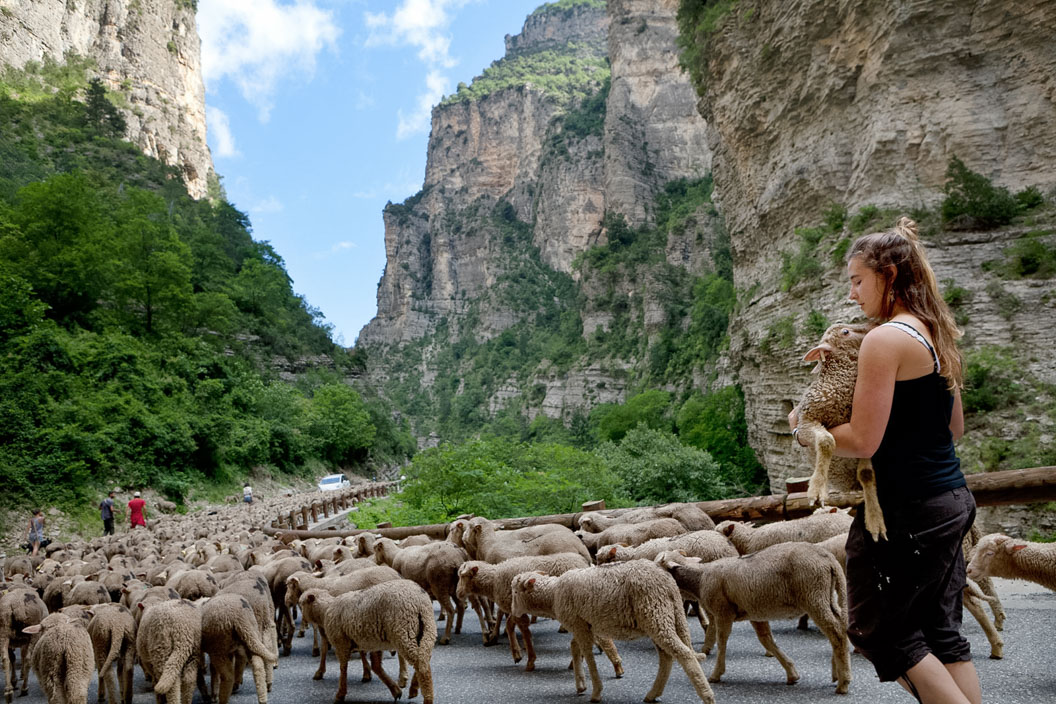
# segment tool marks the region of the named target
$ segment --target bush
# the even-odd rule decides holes
[[[1003,251],[1003,259],[984,262],[983,269],[997,274],[1005,279],[1036,278],[1050,278],[1056,275],[1056,247],[1042,239],[1042,235],[1052,233],[1031,233]]]
[[[962,404],[966,414],[994,411],[1012,406],[1022,400],[1024,392],[1019,380],[1021,373],[1019,366],[1005,348],[987,347],[965,353],[964,378],[965,385],[962,395]]]
[[[659,390],[649,390],[632,397],[622,405],[604,404],[595,407],[591,414],[591,419],[596,429],[596,434],[600,441],[619,442],[631,430],[641,424],[651,429],[668,432],[673,430],[673,421],[671,415],[671,393]]]
[[[739,386],[732,385],[706,395],[694,394],[682,405],[677,417],[678,436],[683,444],[706,451],[720,466],[720,473],[724,484],[728,486],[734,495],[752,495],[760,493],[767,485],[768,479],[765,471],[748,442],[748,430],[746,421],[744,395]]]
[[[641,424],[629,432],[619,443],[604,443],[595,451],[622,481],[623,489],[632,500],[641,504],[711,500],[725,497],[730,489],[723,480],[720,465],[705,451],[683,445],[674,434],[649,428]]]
[[[944,226],[953,229],[969,229],[973,228],[992,229],[1009,223],[1020,211],[1019,204],[1006,188],[994,186],[987,178],[970,170],[959,158],[953,157],[948,165],[944,190],[946,196],[941,205],[941,213]]]

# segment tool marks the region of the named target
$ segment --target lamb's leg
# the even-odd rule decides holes
[[[452,604],[450,596],[442,593],[437,599],[442,613],[446,615],[445,629],[442,637],[437,641],[441,645],[445,645],[450,643],[450,638],[455,619],[455,609]]]
[[[684,634],[661,631],[653,635],[659,658],[658,672],[652,687],[645,698],[646,702],[655,702],[662,694],[671,670],[673,659],[677,659],[704,704],[714,704],[714,695],[701,667],[697,655],[687,641],[689,640],[688,631]]]
[[[360,651],[360,656],[363,669],[363,673],[361,678],[361,682],[367,682],[371,681],[372,677],[368,658],[368,654],[364,651]]]
[[[964,591],[963,598],[963,605],[977,621],[984,631],[991,647],[990,659],[1003,659],[1003,640],[993,624],[988,617],[982,602],[971,590],[971,581]]]
[[[586,660],[592,684],[592,692],[590,701],[595,703],[601,701],[602,683],[593,653],[593,644],[594,640],[590,625],[584,621],[580,621],[575,624],[570,624],[574,638],[578,643],[580,655]]]
[[[791,685],[798,681],[799,675],[792,661],[777,645],[773,638],[769,623],[765,621],[752,621],[751,624],[756,632],[758,639],[765,649],[776,657],[786,672],[786,682]]]
[[[397,684],[400,689],[407,685],[408,679],[408,663],[407,659],[402,652],[397,651],[398,668],[398,673]]]
[[[814,461],[813,471],[808,486],[807,497],[811,504],[818,504],[824,505],[828,497],[828,472],[835,449],[835,441],[832,435],[820,424],[804,421],[799,434],[809,433],[809,445],[813,451]]]
[[[982,592],[987,596],[986,600],[990,605],[991,612],[993,613],[993,625],[997,631],[1002,631],[1005,618],[1005,613],[991,578],[988,576],[974,580],[977,584]]]
[[[5,700],[6,704],[10,704],[13,702],[14,680],[13,666],[9,647],[7,642],[0,642],[0,651],[2,649],[3,665],[5,676]],[[25,650],[23,650],[23,662],[25,659]]]
[[[394,699],[399,699],[402,695],[401,688],[397,687],[396,683],[387,675],[382,666],[382,655],[381,651],[372,651],[370,654],[371,669],[388,688]]]
[[[313,641],[312,656],[315,657],[319,655],[319,630],[318,626],[313,626]]]
[[[320,660],[319,665],[316,671],[313,675],[313,680],[322,680],[326,670],[326,658],[329,645],[325,632],[320,628],[316,630],[320,638]]]
[[[717,651],[716,662],[711,674],[708,678],[708,682],[715,683],[719,682],[725,670],[725,663],[726,647],[730,633],[732,629],[733,616],[729,614],[717,614],[712,621],[712,626],[716,628],[716,635]]]
[[[456,613],[456,617],[455,634],[460,634],[461,632],[465,610],[465,603],[461,600],[454,598]]]
[[[492,630],[485,642],[485,645],[493,645],[497,644],[501,630],[503,618],[506,614],[500,608],[496,614]]]
[[[862,487],[865,512],[864,522],[867,530],[875,542],[881,537],[887,541],[886,526],[879,503],[875,473],[870,459],[862,458],[858,460],[857,477],[858,481]]]
[[[433,680],[431,672],[431,665],[429,659],[420,655],[419,660],[414,664],[415,674],[415,681],[420,689],[422,696],[423,704],[433,704],[434,698],[434,693]],[[413,698],[414,694],[409,694],[409,698]]]
[[[810,616],[828,639],[832,648],[831,669],[832,681],[837,683],[836,694],[847,694],[851,678],[851,670],[846,629],[841,614],[834,613],[828,604],[821,605],[810,612]]]
[[[525,672],[530,672],[534,670],[534,665],[536,658],[529,626],[530,620],[527,616],[523,616],[517,620],[517,625],[521,632],[524,641],[524,645],[527,657]]]
[[[612,664],[614,668],[614,677],[620,678],[624,675],[624,670],[622,664],[622,660],[612,639],[607,637],[599,636],[596,639],[596,643]]]
[[[335,703],[339,703],[343,702],[347,693],[347,668],[350,651],[350,644],[344,637],[333,643],[338,662],[339,670],[339,677],[338,688],[334,698]]]
[[[511,655],[513,659],[514,663],[519,663],[522,658],[522,655],[517,638],[516,639],[515,621],[511,616],[507,616],[505,629],[509,640]]]
[[[230,657],[225,657],[214,660],[210,658],[214,674],[214,678],[219,680],[219,687],[218,704],[228,704],[233,690],[234,680],[234,667]]]
[[[479,599],[475,596],[469,596],[469,603],[477,615],[480,626],[480,631],[482,635],[482,642],[486,643],[488,634],[490,630],[490,611],[485,617],[484,608]]]
[[[267,704],[267,678],[266,674],[267,668],[262,658],[257,655],[252,655],[250,660],[257,697],[258,704]]]
[[[582,667],[582,647],[579,643],[574,634],[570,646],[572,661],[572,667],[574,674],[574,679],[577,695],[583,693],[586,689],[586,684],[583,676]],[[587,647],[590,647],[588,643]]]

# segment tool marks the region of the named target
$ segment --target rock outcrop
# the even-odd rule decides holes
[[[1056,181],[1056,83],[1056,51],[1051,30],[1056,4],[1050,0],[1018,3],[934,1],[861,3],[800,0],[791,3],[741,2],[707,39],[705,91],[698,107],[708,122],[717,194],[731,236],[738,289],[752,292],[732,327],[731,355],[745,392],[750,439],[777,490],[787,476],[807,473],[800,453],[792,453],[785,416],[807,383],[807,368],[796,361],[813,342],[802,326],[812,308],[834,321],[856,316],[858,308],[847,304],[843,268],[829,259],[834,241],[828,239],[816,253],[827,269],[819,279],[783,292],[778,284],[782,252],[793,252],[798,244],[795,227],[818,225],[830,204],[841,203],[853,212],[868,204],[892,209],[890,228],[896,212],[938,205],[950,159],[957,155],[972,169],[1015,191],[1032,185],[1050,193]],[[1014,344],[1030,362],[1029,371],[1048,384],[1056,381],[1056,366],[1049,351],[1055,343],[1056,311],[1042,292],[1052,284],[1026,280],[999,284],[1022,300],[1022,309],[1006,318],[996,310],[993,277],[980,268],[1032,228],[990,233],[950,233],[926,241],[939,279],[974,292],[965,308],[967,345]],[[760,345],[781,321],[791,321],[799,333],[792,344],[767,354]]]
[[[195,22],[195,0],[3,0],[0,4],[0,64],[22,69],[29,62],[43,62],[47,57],[62,64],[70,54],[90,59],[107,88],[123,95],[128,100],[124,111],[128,138],[148,155],[178,168],[192,197],[204,198],[213,164],[206,141],[205,101],[200,62],[200,42]]]

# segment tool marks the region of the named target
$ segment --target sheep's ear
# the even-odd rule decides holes
[[[479,567],[478,566],[474,566],[469,569],[471,575],[475,576],[478,572],[479,571]]]
[[[35,624],[22,629],[23,633],[32,635],[40,632],[41,628],[41,624]]]
[[[692,564],[699,564],[703,562],[702,558],[695,556],[691,557],[687,556],[687,563]]]
[[[306,603],[314,603],[316,600],[316,595],[310,593],[305,595],[305,599]]]
[[[617,551],[617,546],[614,546],[610,548],[609,553],[610,557],[614,557],[616,555]]]
[[[731,523],[723,527],[722,534],[726,536],[726,537],[730,537],[734,531],[735,527],[735,524]]]
[[[1011,542],[1006,545],[1006,549],[1009,554],[1023,549],[1027,547],[1026,543],[1018,542]]]
[[[529,588],[534,586],[536,582],[536,578],[533,577],[528,580],[526,584]]]
[[[688,557],[687,552],[686,554],[685,550],[680,549],[679,551],[678,549],[678,553],[684,557]]]
[[[807,352],[803,359],[804,362],[813,361],[818,361],[822,362],[826,361],[826,356],[832,354],[832,347],[826,343],[823,343]]]

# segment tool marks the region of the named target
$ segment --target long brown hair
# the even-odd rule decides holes
[[[917,223],[906,217],[901,217],[892,230],[863,235],[853,244],[847,256],[847,262],[859,256],[862,263],[878,274],[884,282],[879,319],[886,321],[891,318],[896,300],[928,326],[940,364],[941,372],[951,390],[963,386],[962,359],[955,343],[963,335],[940,292],[936,278],[919,238]]]

